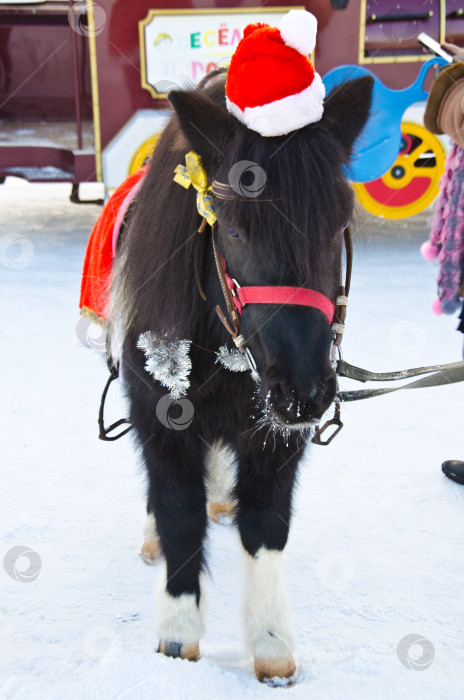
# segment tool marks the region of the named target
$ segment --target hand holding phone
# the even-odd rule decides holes
[[[454,60],[464,61],[464,47],[459,47],[454,44],[446,42],[442,42],[442,47],[447,51],[454,56]]]
[[[442,48],[440,44],[426,33],[422,32],[417,37],[417,41],[431,52],[443,58],[450,63],[454,62],[453,61],[453,55]]]

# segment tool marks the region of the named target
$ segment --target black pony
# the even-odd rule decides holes
[[[366,76],[339,86],[325,99],[323,119],[284,136],[264,137],[244,126],[225,110],[224,81],[218,78],[204,89],[171,92],[169,99],[176,110],[157,146],[118,255],[111,298],[110,326],[113,346],[121,345],[120,366],[130,404],[130,415],[148,474],[148,515],[143,556],[154,561],[159,547],[166,564],[166,582],[157,606],[159,650],[168,655],[197,660],[202,632],[202,573],[206,568],[203,542],[206,534],[208,489],[214,502],[231,503],[243,547],[246,575],[245,605],[247,638],[259,679],[295,674],[291,636],[286,619],[282,572],[282,553],[288,537],[293,487],[310,429],[332,403],[336,392],[336,379],[329,355],[333,333],[325,315],[315,308],[268,304],[246,306],[241,317],[241,331],[255,360],[260,381],[256,383],[248,372],[234,372],[217,362],[219,347],[234,351],[230,336],[216,315],[215,305],[225,306],[214,255],[212,237],[231,277],[246,285],[277,285],[310,288],[335,301],[340,285],[342,232],[352,217],[353,192],[342,170],[369,114],[372,79]],[[229,182],[232,166],[245,162],[243,193],[216,202],[217,224],[198,233],[201,223],[194,188],[184,189],[173,181],[174,171],[190,150],[200,156],[209,181]],[[176,402],[145,368],[147,357],[141,335],[151,331],[155,351],[167,361],[184,347],[180,363],[191,369],[186,397]],[[246,177],[256,167],[264,178],[258,197]],[[227,476],[225,485],[214,483],[223,464]]]

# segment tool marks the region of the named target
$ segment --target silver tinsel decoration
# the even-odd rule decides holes
[[[236,372],[241,372],[249,370],[249,365],[246,357],[244,353],[237,349],[230,349],[224,345],[218,349],[216,363],[220,363],[228,370]]]
[[[170,391],[171,398],[176,400],[185,395],[190,385],[189,375],[192,368],[191,358],[189,354],[191,341],[187,340],[170,340],[166,334],[158,334],[148,330],[140,335],[136,346],[145,353],[146,359],[145,370]]]

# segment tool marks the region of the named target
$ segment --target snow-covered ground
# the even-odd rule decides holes
[[[30,185],[11,178],[0,189],[0,290],[3,317],[0,325],[2,458],[0,495],[0,568],[0,699],[42,700],[274,697],[284,692],[291,698],[463,700],[464,688],[464,488],[444,478],[439,467],[444,459],[464,457],[462,413],[463,385],[394,394],[343,407],[344,430],[329,448],[313,447],[302,469],[292,530],[286,554],[299,672],[297,684],[286,691],[261,686],[252,674],[252,662],[243,649],[240,625],[241,560],[237,533],[229,527],[210,525],[208,546],[211,571],[207,625],[201,660],[196,664],[155,655],[153,587],[159,567],[147,567],[138,557],[144,518],[144,480],[129,437],[112,444],[97,440],[97,409],[107,374],[102,357],[76,344],[77,307],[81,268],[88,233],[100,209],[70,204],[66,185]],[[400,223],[374,222],[367,217],[363,237],[357,244],[344,356],[351,362],[378,371],[460,359],[462,341],[454,319],[433,316],[429,306],[435,294],[435,269],[420,258],[418,248],[426,236],[426,216]],[[30,549],[33,554],[17,559],[16,579],[21,579],[31,560],[31,581],[14,580],[15,546]],[[115,420],[124,410],[116,396],[111,411]],[[407,635],[418,635],[427,641],[414,645]],[[14,233],[27,238],[13,245]]]

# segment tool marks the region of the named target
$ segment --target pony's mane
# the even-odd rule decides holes
[[[230,167],[236,162],[246,160],[258,164],[266,172],[266,185],[259,199],[221,201],[221,217],[242,226],[263,248],[268,258],[282,261],[280,277],[275,284],[312,285],[316,290],[328,272],[328,266],[339,265],[339,261],[326,254],[330,239],[342,228],[351,215],[353,197],[351,188],[341,169],[346,157],[339,141],[322,121],[286,136],[265,138],[237,123],[224,151],[224,160],[208,176],[227,183]],[[174,170],[191,148],[183,134],[177,116],[173,115],[154,152],[150,169],[137,199],[133,218],[129,225],[116,263],[111,298],[110,326],[118,328],[118,334],[135,336],[148,329],[163,329],[180,337],[194,339],[205,324],[218,324],[214,312],[208,315],[197,288],[194,263],[195,257],[202,282],[207,283],[207,273],[214,270],[209,229],[203,234],[196,233],[202,220],[197,212],[193,187],[186,190],[173,182]],[[223,80],[219,80],[202,92],[226,112]]]

